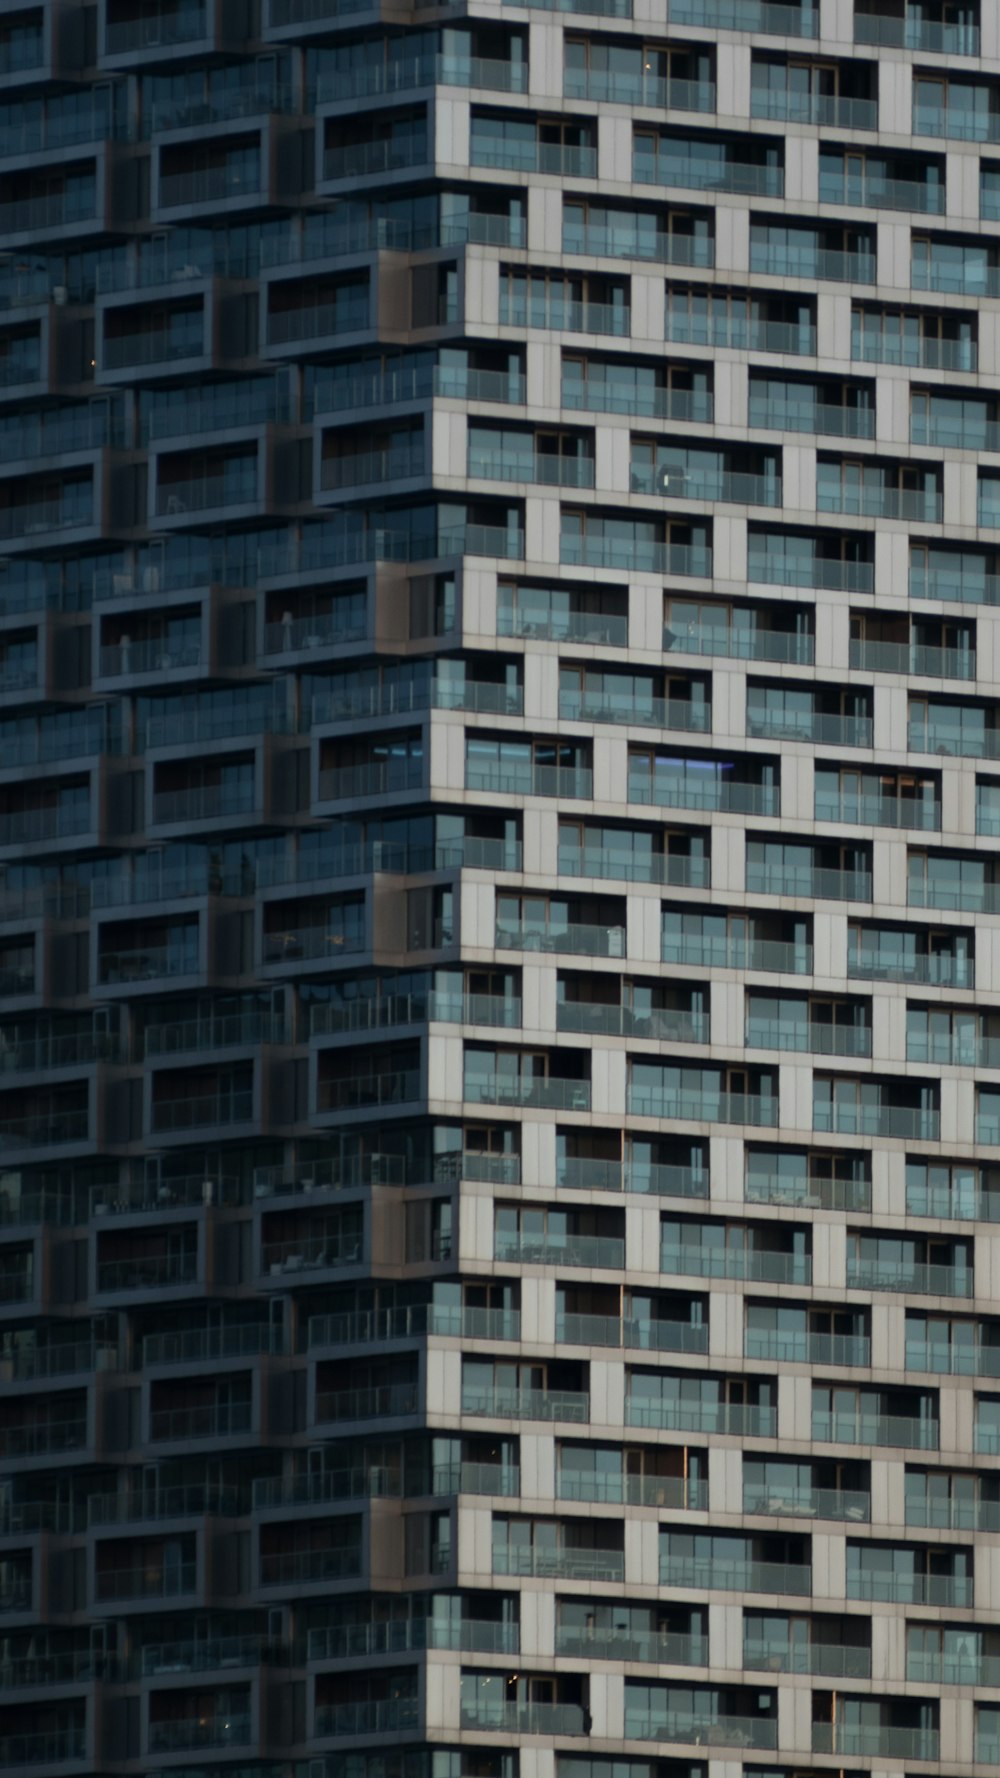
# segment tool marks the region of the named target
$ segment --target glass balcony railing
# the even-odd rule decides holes
[[[627,1107],[630,1114],[670,1120],[676,1118],[687,1120],[767,1126],[776,1124],[778,1120],[777,1099],[770,1095],[711,1092],[699,1092],[695,1089],[660,1087],[632,1081],[628,1085]]]
[[[653,539],[620,537],[597,533],[585,536],[564,533],[560,540],[560,562],[564,565],[593,567],[626,572],[665,573],[710,579],[712,572],[712,550],[702,545],[673,544]]]
[[[228,1125],[249,1122],[253,1119],[253,1093],[249,1090],[211,1092],[175,1098],[154,1098],[151,1109],[151,1129],[158,1134],[219,1125]]]
[[[973,338],[939,338],[932,334],[908,334],[866,326],[863,331],[856,328],[852,334],[851,357],[859,361],[894,364],[916,368],[974,372],[978,365],[978,345]]]
[[[861,44],[903,48],[910,51],[955,55],[978,56],[980,52],[980,32],[978,24],[969,19],[939,21],[919,16],[919,11],[907,11],[902,17],[854,10],[854,43]]]
[[[905,1369],[967,1376],[1000,1377],[1000,1348],[978,1343],[963,1345],[917,1338],[908,1333],[905,1346]]]
[[[765,120],[824,126],[836,129],[876,130],[878,126],[878,100],[869,98],[852,97],[751,84],[751,117]]]
[[[468,758],[466,764],[466,789],[479,792],[521,795],[536,795],[561,799],[591,799],[593,795],[593,774],[589,767],[579,766],[558,767],[535,763],[529,759],[497,761]]]
[[[700,777],[692,773],[668,778],[634,770],[629,775],[627,795],[629,802],[661,806],[776,816],[780,811],[780,787],[776,784],[741,781],[706,771]]]
[[[710,862],[707,858],[677,854],[623,850],[605,847],[572,847],[561,845],[558,851],[558,870],[560,874],[578,877],[664,884],[681,887],[708,888],[711,879]]]
[[[711,28],[796,37],[812,37],[818,33],[818,9],[806,0],[800,5],[774,3],[770,0],[673,0],[671,18],[673,23]]]
[[[686,1710],[653,1709],[642,1710],[630,1704],[626,1692],[625,1729],[626,1739],[764,1750],[777,1748],[777,1718],[729,1715],[714,1717],[698,1715]]]
[[[590,1399],[588,1394],[580,1391],[562,1391],[500,1386],[475,1387],[463,1385],[461,1412],[478,1416],[506,1419],[550,1421],[565,1421],[578,1424],[588,1423],[590,1414]]]
[[[650,155],[637,145],[633,154],[633,183],[654,184],[698,190],[728,192],[743,195],[781,198],[784,192],[784,168],[721,156],[661,152]]]
[[[106,54],[115,55],[191,43],[208,35],[208,7],[176,5],[123,19],[108,19],[106,26]]]
[[[433,1303],[421,1303],[381,1311],[371,1310],[309,1316],[307,1347],[312,1350],[321,1346],[379,1342],[430,1334],[454,1337],[509,1340],[519,1338],[520,1316],[519,1311]]]
[[[749,581],[778,586],[796,586],[866,593],[874,591],[874,562],[833,556],[781,554],[755,550],[751,541],[747,572]]]
[[[774,1437],[776,1432],[776,1408],[709,1399],[701,1400],[660,1398],[632,1393],[626,1397],[625,1424],[631,1426],[670,1431],[690,1431],[721,1434],[738,1437]]]
[[[857,870],[841,870],[818,867],[813,868],[772,864],[766,861],[747,860],[747,888],[749,892],[803,897],[814,899],[872,901],[872,877],[868,872]]]
[[[492,1732],[549,1736],[583,1735],[585,1731],[585,1712],[582,1704],[491,1700],[473,1705],[466,1701],[462,1701],[460,1719],[462,1728]],[[530,4],[537,4],[537,0],[526,0]]]
[[[250,1433],[252,1422],[252,1405],[247,1401],[168,1409],[151,1410],[149,1418],[149,1435],[151,1441],[186,1441],[190,1439],[221,1439]]]
[[[941,648],[916,644],[881,642],[852,639],[850,643],[850,666],[866,670],[960,679],[976,679],[977,659],[974,649]]]
[[[503,637],[528,637],[547,640],[592,643],[616,647],[628,647],[628,619],[626,614],[522,608],[505,609],[501,606],[497,615],[497,635]]]
[[[981,1530],[990,1532],[1000,1530],[1000,1499],[993,1499],[982,1496],[969,1498],[953,1495],[938,1497],[908,1493],[905,1502],[905,1523],[910,1526],[929,1527],[948,1530]]]
[[[532,142],[477,137],[474,129],[471,142],[470,165],[481,167],[551,175],[563,178],[572,177],[595,179],[597,171],[597,151],[595,146],[576,146],[558,143]]]
[[[922,180],[889,177],[870,171],[859,177],[849,172],[826,172],[820,171],[820,203],[943,214],[945,209],[945,193],[943,184],[936,184],[929,177]]]
[[[892,1260],[847,1254],[847,1287],[869,1290],[905,1291],[913,1293],[958,1296],[970,1296],[974,1294],[972,1269],[963,1263],[931,1264],[909,1259]]]
[[[860,1335],[836,1335],[799,1330],[756,1329],[748,1327],[745,1332],[744,1351],[748,1358],[821,1365],[870,1366],[871,1361],[871,1343],[868,1337]]]
[[[253,814],[255,808],[256,790],[253,782],[236,780],[228,783],[200,784],[174,791],[155,791],[153,797],[153,822],[158,825],[210,820]]]
[[[940,1115],[938,1108],[852,1103],[835,1103],[814,1101],[813,1126],[815,1131],[852,1135],[873,1135],[907,1140],[939,1141]]]
[[[685,1322],[653,1319],[622,1318],[576,1313],[556,1313],[556,1338],[559,1343],[616,1348],[621,1347],[639,1350],[705,1353],[708,1349],[708,1328]]]
[[[192,1253],[138,1255],[114,1260],[98,1260],[96,1272],[97,1292],[104,1293],[138,1290],[153,1290],[195,1283],[197,1276],[197,1253]]]
[[[499,324],[521,329],[536,328],[628,338],[631,327],[631,311],[626,302],[575,301],[560,295],[556,289],[531,294],[503,285],[500,292]]]
[[[814,1408],[812,1415],[812,1438],[818,1442],[857,1445],[883,1446],[900,1449],[935,1450],[939,1449],[939,1423],[935,1420],[885,1415],[877,1412],[867,1413],[833,1412]]]
[[[493,1654],[517,1654],[519,1650],[519,1625],[509,1622],[464,1618],[457,1622],[421,1616],[397,1621],[351,1623],[312,1628],[307,1633],[306,1648],[308,1661],[356,1659],[389,1654],[419,1652],[435,1649]]]
[[[865,1179],[838,1179],[779,1173],[748,1171],[743,1191],[746,1201],[851,1211],[868,1211],[871,1205],[871,1183]]]
[[[415,1381],[388,1384],[363,1388],[316,1391],[316,1416],[319,1421],[351,1421],[384,1417],[392,1418],[416,1413],[419,1403],[418,1385]]]
[[[420,1718],[419,1699],[415,1696],[389,1698],[374,1700],[352,1700],[326,1705],[317,1705],[315,1712],[315,1734],[320,1737],[336,1737],[366,1735],[377,1735],[416,1729]]]
[[[562,406],[576,411],[609,412],[651,418],[676,420],[685,423],[711,423],[714,410],[714,397],[708,389],[673,388],[667,382],[635,387],[590,375],[583,382],[564,374],[561,393]],[[648,475],[648,487],[633,489],[641,492],[660,491],[660,476],[651,468]],[[716,498],[714,494],[692,492],[691,498]]]
[[[234,199],[249,198],[259,199],[261,195],[261,170],[259,164],[249,167],[241,157],[234,163],[170,173],[160,173],[157,192],[158,208],[175,208],[210,203],[230,204]]]
[[[589,1111],[591,1102],[590,1081],[557,1077],[520,1077],[501,1075],[466,1075],[463,1087],[463,1096],[468,1103],[519,1106],[528,1108]]]
[[[681,632],[670,629],[664,640],[665,648],[671,652],[713,655],[745,660],[787,662],[806,665],[814,663],[814,636],[790,631],[764,629],[755,627],[742,629],[694,623]]]
[[[872,1036],[870,1027],[858,1025],[839,1025],[779,1018],[769,1019],[748,1014],[744,1036],[746,1047],[841,1056],[867,1056],[871,1054]]]
[[[526,62],[441,53],[412,56],[393,54],[385,61],[372,59],[365,66],[319,69],[316,81],[316,101],[320,104],[350,99],[389,95],[423,86],[447,85],[464,86],[502,92],[522,93],[528,90],[528,66]]]
[[[712,81],[659,77],[638,69],[634,70],[565,67],[562,96],[571,100],[583,99],[659,109],[713,112],[716,108],[716,87]]]
[[[330,181],[356,178],[405,170],[425,165],[429,157],[429,143],[425,130],[325,149],[323,160],[323,178]]]
[[[584,1235],[536,1235],[523,1232],[502,1230],[497,1228],[494,1237],[494,1258],[501,1263],[577,1266],[598,1269],[622,1269],[624,1265],[624,1238]]]
[[[707,1015],[699,1012],[667,1008],[653,1008],[645,1012],[638,1012],[632,1008],[585,1001],[563,1001],[556,1006],[556,1030],[597,1035],[632,1037],[658,1041],[686,1043],[706,1043],[709,1039],[709,1023]]]
[[[685,501],[700,500],[725,503],[777,506],[782,504],[782,483],[772,476],[720,470],[717,474],[677,473],[648,464],[633,462],[630,469],[630,486],[632,492],[646,495],[655,493]],[[669,485],[664,484],[665,475],[669,475]]]
[[[940,1735],[938,1729],[907,1727],[893,1727],[876,1724],[834,1724],[814,1721],[812,1725],[812,1749],[814,1753],[847,1755],[851,1757],[931,1760],[939,1760]]]
[[[813,969],[813,948],[811,944],[759,939],[746,940],[735,935],[677,932],[665,930],[661,938],[661,961],[696,966],[802,974],[811,974]]]
[[[348,1075],[320,1079],[317,1084],[317,1109],[322,1112],[333,1112],[354,1109],[371,1109],[382,1106],[413,1103],[420,1099],[421,1079],[419,1070],[398,1069],[376,1074]]]
[[[666,1507],[679,1511],[706,1511],[708,1504],[707,1482],[670,1475],[609,1473],[560,1469],[557,1475],[557,1498],[617,1505],[627,1504]]]
[[[750,271],[770,276],[791,277],[816,282],[841,282],[873,285],[876,280],[876,260],[874,251],[847,251],[823,248],[816,243],[790,244],[780,241],[750,240]]]
[[[619,1627],[597,1630],[592,1627],[557,1624],[555,1635],[555,1654],[586,1660],[597,1658],[618,1661],[652,1663],[663,1665],[705,1665],[708,1661],[707,1638],[696,1634]]]
[[[939,753],[976,758],[1000,759],[1000,728],[994,729],[988,727],[964,728],[957,723],[911,720],[908,729],[908,749],[916,752]]]
[[[566,221],[563,228],[562,253],[593,258],[630,259],[675,265],[708,268],[714,266],[715,244],[712,238],[702,235],[659,232],[656,228],[621,225],[582,224]]]
[[[922,489],[901,489],[888,486],[870,486],[861,488],[820,486],[817,495],[817,511],[825,513],[842,513],[854,516],[900,520],[921,523],[940,523],[943,516],[943,495],[934,490]]]
[[[643,1194],[701,1198],[708,1197],[708,1177],[706,1169],[690,1166],[670,1165],[647,1162],[621,1162],[588,1157],[565,1156],[557,1159],[557,1185],[573,1189],[617,1191],[625,1190]]]
[[[872,747],[873,723],[871,717],[834,714],[772,710],[750,705],[747,710],[746,729],[748,736],[760,738],[785,738],[836,746]]]
[[[522,1006],[520,999],[492,995],[451,993],[437,989],[411,995],[365,996],[351,1002],[315,1002],[310,1010],[309,1035],[378,1030],[393,1026],[433,1022],[475,1024],[516,1029],[521,1024]]]
[[[424,783],[424,760],[420,757],[410,757],[343,767],[321,767],[319,774],[319,797],[323,800],[335,800],[405,793],[421,789]]]
[[[798,355],[816,355],[816,328],[809,321],[785,322],[754,313],[744,314],[721,306],[716,310],[700,309],[694,310],[668,298],[665,316],[665,337],[667,341],[717,349],[747,350]]]
[[[969,1645],[968,1652],[959,1649],[926,1650],[908,1647],[906,1657],[906,1679],[911,1682],[928,1685],[952,1684],[970,1687],[997,1687],[1000,1683],[1000,1658],[976,1652],[974,1632],[968,1639]]]
[[[912,134],[934,136],[973,142],[995,142],[1000,140],[1000,113],[991,102],[986,106],[973,106],[934,104],[914,95]],[[992,94],[987,93],[988,98],[992,101]]]
[[[939,832],[941,824],[941,803],[929,797],[858,793],[845,790],[828,792],[817,788],[815,800],[815,817],[817,821],[844,822],[857,825],[870,825],[900,829],[908,828]]]
[[[194,1592],[196,1584],[196,1566],[194,1562],[182,1561],[159,1567],[151,1560],[144,1564],[116,1567],[99,1567],[95,1575],[95,1597],[99,1601],[166,1598]]]
[[[660,1581],[662,1585],[690,1587],[699,1590],[715,1590],[720,1589],[781,1594],[808,1595],[812,1590],[812,1569],[806,1565],[752,1560],[735,1553],[732,1557],[715,1560],[709,1558],[673,1556],[669,1551],[660,1554]]]
[[[660,1269],[662,1273],[748,1281],[808,1285],[813,1277],[811,1255],[762,1248],[713,1246],[709,1243],[688,1242],[674,1243],[664,1239],[660,1253]]]
[[[624,957],[626,949],[625,927],[596,925],[579,922],[569,922],[543,926],[528,922],[517,926],[498,925],[495,932],[495,944],[498,949],[505,950],[589,956],[605,956]]]
[[[508,482],[534,482],[549,486],[576,488],[590,488],[594,487],[595,467],[593,459],[585,456],[562,456],[557,454],[529,453],[518,456],[504,456],[503,451],[480,450],[470,444],[467,460],[467,474],[471,477]]]
[[[367,484],[423,477],[426,472],[426,453],[422,439],[419,444],[388,449],[348,453],[322,459],[320,467],[320,485],[324,490],[333,491]]]
[[[801,1646],[773,1641],[747,1633],[744,1637],[743,1664],[745,1668],[808,1675],[825,1675],[842,1678],[869,1678],[871,1673],[871,1648],[811,1641]]]
[[[624,1579],[624,1551],[602,1547],[549,1547],[494,1544],[492,1567],[493,1575],[514,1575],[544,1578],[619,1581]]]
[[[778,1485],[745,1483],[743,1495],[744,1513],[767,1516],[821,1518],[839,1521],[869,1522],[871,1515],[871,1497],[868,1492],[814,1488],[788,1488]]]

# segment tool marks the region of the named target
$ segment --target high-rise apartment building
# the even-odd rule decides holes
[[[415,6],[345,0],[23,0],[0,17],[0,1773],[51,1778],[637,1778],[976,1778],[1000,1762],[1000,10],[991,0],[595,0]]]

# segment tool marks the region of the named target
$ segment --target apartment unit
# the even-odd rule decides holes
[[[922,1778],[977,1778],[1000,1761],[1000,13],[988,0],[468,0],[449,6],[388,0],[20,0],[0,12],[0,1778]]]

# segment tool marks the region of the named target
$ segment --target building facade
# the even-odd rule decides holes
[[[0,1771],[45,1778],[669,1778],[974,1777],[1000,1761],[1000,72],[1000,9],[989,0],[602,0],[405,7],[357,0],[25,0],[0,12]]]

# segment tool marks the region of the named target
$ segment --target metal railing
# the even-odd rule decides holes
[[[939,1426],[936,1420],[903,1417],[864,1411],[857,1413],[821,1410],[814,1407],[812,1414],[812,1438],[817,1442],[880,1446],[905,1449],[934,1450],[939,1449]]]

